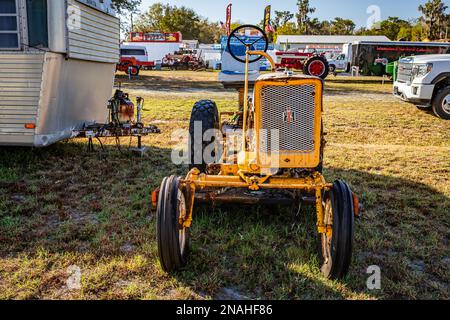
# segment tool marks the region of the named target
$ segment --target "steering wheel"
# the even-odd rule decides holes
[[[264,52],[267,52],[269,45],[269,40],[266,33],[262,29],[257,26],[251,25],[243,25],[233,30],[228,38],[227,44],[227,48],[232,57],[239,62],[246,63],[246,60],[238,57],[238,55],[233,51],[232,47],[232,38],[238,39],[244,46],[250,50],[253,46],[262,40],[265,40]],[[243,29],[253,29],[258,31],[261,37],[255,41],[247,43],[239,37],[240,33],[239,32]],[[261,54],[252,59],[249,59],[249,63],[253,63],[258,61],[264,57]]]

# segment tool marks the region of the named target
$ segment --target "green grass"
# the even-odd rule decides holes
[[[236,92],[222,90],[215,81],[217,74],[212,72],[145,72],[140,79],[129,81],[121,75],[118,79],[132,96],[143,95],[146,100],[145,120],[151,122],[156,120],[163,133],[145,138],[144,143],[149,149],[147,157],[142,159],[117,151],[112,140],[105,141],[107,152],[86,153],[86,142],[81,140],[57,144],[46,149],[3,148],[0,152],[0,299],[209,299],[223,297],[225,289],[230,289],[239,297],[265,299],[448,299],[450,277],[448,244],[450,236],[450,124],[393,98],[390,84],[382,85],[380,79],[365,78],[358,81],[341,77],[327,81],[325,101],[325,125],[327,133],[326,166],[325,174],[328,180],[344,178],[360,196],[365,208],[363,216],[356,224],[354,259],[349,276],[344,281],[329,281],[321,277],[316,249],[317,240],[313,210],[305,207],[297,217],[297,209],[282,208],[276,213],[266,208],[216,207],[201,207],[196,211],[192,233],[192,257],[187,269],[171,277],[163,273],[158,263],[155,236],[155,216],[150,211],[150,194],[167,174],[186,174],[186,169],[172,164],[169,156],[178,142],[170,140],[173,130],[187,127],[191,107],[198,99],[215,98],[221,111],[236,110]],[[366,289],[367,267],[376,264],[382,269],[382,291],[370,291]],[[66,285],[73,264],[82,269],[81,290],[70,290]],[[128,145],[129,139],[122,139],[123,145]]]

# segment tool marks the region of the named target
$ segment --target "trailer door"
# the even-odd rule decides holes
[[[28,30],[28,42],[30,47],[48,48],[48,35],[47,12],[47,0],[27,0],[26,4],[27,8]]]

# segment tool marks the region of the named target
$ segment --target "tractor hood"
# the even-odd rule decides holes
[[[301,74],[287,74],[283,72],[278,72],[274,73],[271,73],[262,75],[258,77],[256,81],[278,80],[299,79],[318,79],[322,81],[324,81],[320,78],[315,76],[309,76]]]

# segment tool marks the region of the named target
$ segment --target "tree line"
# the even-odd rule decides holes
[[[350,19],[339,17],[329,20],[321,21],[311,16],[316,12],[316,8],[312,7],[309,0],[297,0],[297,12],[283,11],[275,11],[272,23],[275,30],[274,39],[279,35],[293,35],[297,34],[304,35],[384,35],[393,40],[411,41],[436,40],[446,38],[450,29],[450,14],[445,13],[448,7],[442,0],[430,0],[425,4],[418,7],[421,17],[417,19],[404,20],[397,17],[389,17],[369,28],[356,28],[356,24]],[[203,43],[216,43],[225,32],[219,22],[212,22],[200,16],[192,9],[182,6],[181,7],[158,3],[151,5],[146,12],[138,14],[137,9],[142,0],[113,0],[123,15],[129,16],[130,12],[134,12],[136,18],[132,26],[129,22],[123,25],[130,30],[133,26],[134,31],[151,32],[157,31],[164,32],[180,31],[186,40],[196,39]],[[233,26],[241,24],[238,20]]]

